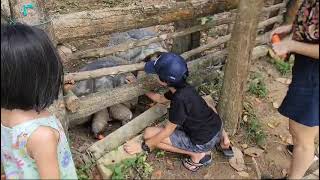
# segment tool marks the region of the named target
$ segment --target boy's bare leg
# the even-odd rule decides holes
[[[189,151],[184,150],[173,146],[170,140],[170,138],[165,138],[157,145],[155,146],[158,148],[164,150],[181,154],[185,154],[190,156],[193,162],[197,163],[207,154],[211,152],[203,153],[197,153]],[[144,135],[144,139],[149,139],[159,133],[162,129],[163,128],[155,127],[150,127],[146,129]]]
[[[224,129],[222,131],[221,141],[220,139],[220,145],[222,149],[228,149],[230,145],[230,141],[228,136]]]

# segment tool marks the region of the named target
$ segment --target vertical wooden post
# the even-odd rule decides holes
[[[49,0],[45,1],[39,0],[9,0],[10,2],[12,16],[14,17],[15,21],[31,25],[31,26],[35,26],[42,29],[47,33],[49,37],[53,42],[56,46],[56,44],[55,38],[52,32],[52,29],[51,20],[45,10],[45,4],[43,3],[48,3],[51,1]],[[66,111],[63,98],[63,93],[62,88],[64,87],[61,87],[59,98],[49,109],[50,112],[55,113],[55,115],[61,122],[67,134],[68,126],[68,120],[66,115]]]
[[[287,11],[285,15],[285,23],[288,24],[292,24],[295,19],[297,13],[303,1],[304,0],[285,0],[288,1],[287,6]]]
[[[248,68],[252,54],[252,50],[255,44],[255,40],[257,33],[257,29],[258,21],[261,10],[263,6],[263,0],[240,0],[238,11],[235,24],[232,33],[232,38],[228,47],[228,56],[225,69],[224,81],[222,89],[220,101],[218,105],[218,109],[219,113],[225,124],[226,131],[230,132],[234,135],[236,131],[238,125],[238,121],[241,116],[242,108],[242,103],[245,85],[247,81],[248,72]]]
[[[172,49],[171,51],[178,54],[181,54],[185,52],[200,46],[200,32],[196,32],[182,37],[178,37],[174,39]],[[196,21],[194,20],[190,20],[186,21],[182,21],[176,22],[174,24],[175,28],[175,32],[176,31],[188,28],[193,26],[196,25]],[[178,2],[183,2],[187,0],[185,0],[175,0]]]
[[[2,0],[1,3],[1,24],[8,23],[8,22],[11,18],[11,14],[9,2],[8,0]]]
[[[200,32],[196,32],[182,37],[178,37],[174,39],[172,49],[171,51],[178,54],[181,54],[185,52],[200,46]],[[191,27],[196,24],[196,21],[192,20],[189,21],[177,22],[174,23],[175,29],[175,31]]]

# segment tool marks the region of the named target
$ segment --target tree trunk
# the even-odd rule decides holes
[[[234,134],[237,128],[238,123],[242,110],[242,103],[245,85],[247,81],[248,69],[257,33],[258,21],[259,17],[263,4],[263,0],[240,0],[237,17],[232,33],[232,37],[229,43],[228,50],[228,58],[226,63],[223,87],[218,109],[221,117],[225,123],[226,130]]]
[[[160,5],[149,4],[145,6],[136,6],[124,8],[108,8],[99,10],[85,11],[68,14],[58,15],[53,20],[53,27],[55,35],[59,42],[77,38],[83,38],[97,36],[110,33],[127,31],[127,30],[152,26],[161,24],[165,24],[173,22],[194,19],[203,16],[221,12],[236,8],[239,0],[221,0],[215,1],[191,0],[193,1],[181,2],[173,2],[169,1]]]

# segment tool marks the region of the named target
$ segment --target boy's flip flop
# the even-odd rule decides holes
[[[228,158],[232,158],[234,155],[234,153],[231,146],[230,145],[228,149],[221,149],[223,148],[219,145],[221,144],[217,145],[216,144],[216,149],[221,152],[224,156]]]
[[[209,165],[212,163],[212,156],[210,153],[209,155],[205,155],[199,162],[200,163],[197,163],[193,162],[191,158],[187,158],[182,161],[182,163],[186,169],[191,170],[189,171],[195,172],[201,168],[201,167]],[[192,168],[193,167],[195,168]]]

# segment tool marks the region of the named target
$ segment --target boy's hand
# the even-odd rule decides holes
[[[143,151],[140,143],[134,142],[128,142],[126,143],[125,143],[123,147],[125,151],[129,154],[133,155],[134,154],[141,153]]]

